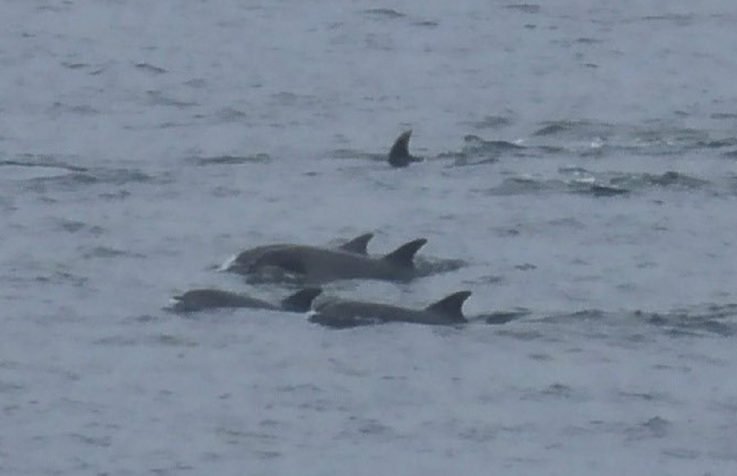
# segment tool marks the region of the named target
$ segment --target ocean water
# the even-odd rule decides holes
[[[737,473],[737,361],[734,350],[737,327],[737,62],[730,47],[737,43],[737,7],[730,1],[508,3],[495,1],[424,2],[252,1],[4,1],[0,27],[0,475],[377,474],[721,475]],[[181,316],[164,311],[170,296],[195,287],[220,287],[278,301],[291,287],[249,283],[216,268],[240,249],[277,242],[329,245],[365,232],[376,233],[369,252],[379,254],[417,237],[429,239],[417,258],[422,262],[464,264],[405,284],[355,281],[328,285],[325,294],[421,307],[463,288],[473,292],[464,309],[469,316],[492,316],[455,329],[396,323],[337,331],[309,323],[304,315],[244,310]],[[406,129],[414,129],[410,151],[427,159],[404,170],[391,169],[384,160],[393,139]]]

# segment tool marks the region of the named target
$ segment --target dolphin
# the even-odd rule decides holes
[[[268,245],[260,246],[243,251],[225,263],[221,269],[247,275],[250,267],[264,255],[272,251],[297,246],[294,244],[274,244]],[[356,237],[341,245],[337,249],[344,252],[366,256],[368,255],[367,248],[368,243],[373,237],[374,233],[366,233]]]
[[[344,279],[371,279],[395,281],[409,280],[417,276],[414,264],[414,255],[427,241],[424,237],[404,244],[388,254],[378,257],[365,256],[340,250],[300,245],[285,246],[265,251],[245,270],[245,274],[255,274],[274,269],[295,275],[300,281],[312,283],[323,283]]]
[[[400,135],[395,141],[388,155],[388,161],[391,166],[399,168],[408,166],[411,162],[419,162],[424,159],[410,155],[408,148],[412,130],[407,130]]]
[[[192,312],[218,308],[244,308],[287,311],[300,313],[309,311],[313,300],[323,291],[319,288],[305,288],[287,297],[277,304],[273,304],[250,296],[229,291],[214,289],[197,289],[188,291],[173,298],[171,309],[176,312]]]
[[[328,300],[315,305],[315,313],[309,317],[309,321],[336,328],[345,328],[384,322],[403,322],[433,325],[456,325],[468,322],[462,312],[462,306],[465,300],[471,295],[471,291],[459,291],[444,298],[422,309],[412,309],[380,303],[349,300]]]

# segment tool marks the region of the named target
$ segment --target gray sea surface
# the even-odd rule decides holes
[[[342,1],[6,0],[0,23],[0,475],[295,474],[716,475],[737,474],[737,274],[737,4],[726,0],[650,2],[553,0],[541,3],[494,1]],[[275,301],[294,290],[290,286],[250,283],[216,269],[232,255],[249,247],[278,242],[330,245],[366,232],[376,233],[368,249],[378,255],[419,236],[429,240],[418,256],[420,264],[448,265],[447,271],[402,284],[351,280],[326,286],[326,294],[420,308],[461,289],[473,291],[463,310],[477,320],[459,327],[387,324],[334,331],[308,322],[305,315],[237,309],[184,316],[165,311],[169,297],[195,287],[219,287]],[[413,128],[411,151],[426,160],[399,171],[384,161],[394,137]]]

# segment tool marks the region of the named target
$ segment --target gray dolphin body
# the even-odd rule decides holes
[[[244,308],[287,311],[292,312],[306,312],[310,309],[312,302],[323,290],[317,288],[305,288],[283,299],[279,304],[274,304],[250,296],[229,291],[214,289],[197,289],[189,291],[172,299],[173,303],[172,309],[176,312],[192,312],[220,308]]]
[[[423,160],[422,158],[413,156],[409,153],[409,142],[412,134],[412,130],[408,130],[401,134],[395,141],[389,153],[388,160],[389,164],[394,167],[406,167],[413,162],[419,162]]]
[[[462,312],[462,306],[465,300],[471,295],[471,291],[461,291],[450,295],[423,309],[412,309],[380,303],[346,300],[331,300],[318,304],[315,309],[315,313],[308,319],[312,322],[335,328],[345,328],[378,323],[391,322],[402,322],[432,325],[455,325],[468,322]]]
[[[294,244],[273,244],[251,248],[240,253],[230,262],[225,267],[226,270],[242,274],[249,274],[250,270],[254,264],[265,255],[271,252],[287,248],[298,246]],[[358,236],[338,247],[337,249],[346,253],[359,254],[357,255],[368,256],[367,247],[368,243],[373,237],[374,233],[367,233]]]
[[[265,269],[277,269],[297,276],[301,281],[311,283],[324,283],[337,280],[350,279],[370,279],[396,281],[410,280],[417,275],[413,260],[415,253],[428,241],[423,238],[406,243],[387,255],[380,257],[371,257],[338,250],[298,245],[287,246],[265,251],[251,265],[245,272],[250,273],[258,273]]]

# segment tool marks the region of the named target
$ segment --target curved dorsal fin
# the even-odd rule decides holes
[[[356,254],[366,255],[368,254],[367,249],[368,242],[373,238],[374,234],[372,233],[367,233],[359,236],[347,242],[339,247],[339,249],[348,252]]]
[[[383,257],[384,260],[396,265],[410,268],[414,267],[413,259],[418,250],[427,243],[427,239],[421,238],[409,242],[402,245],[390,253],[389,253]]]
[[[444,298],[432,304],[426,308],[426,311],[437,313],[456,321],[463,322],[466,320],[462,312],[462,306],[465,300],[471,295],[471,291],[459,291]]]
[[[394,167],[404,167],[408,166],[410,162],[418,160],[411,156],[408,149],[412,130],[409,130],[402,133],[395,141],[390,151],[388,161]]]
[[[312,302],[318,295],[322,293],[322,289],[318,288],[305,288],[289,296],[281,301],[281,306],[284,310],[296,312],[306,312],[310,309]]]

